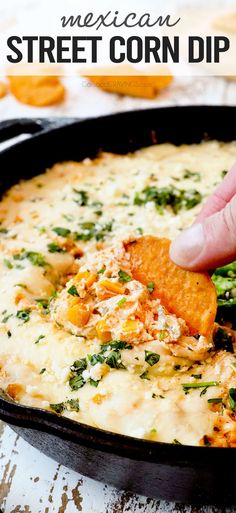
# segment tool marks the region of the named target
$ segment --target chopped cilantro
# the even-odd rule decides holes
[[[204,388],[205,392],[207,389],[207,388],[215,386],[219,386],[219,382],[215,381],[210,381],[212,382],[191,382],[182,384],[183,390],[188,393],[189,390],[192,389]]]
[[[67,290],[68,294],[69,294],[73,296],[79,296],[78,292],[75,285],[73,285]]]
[[[50,403],[50,407],[55,413],[60,414],[62,414],[65,410],[78,412],[80,408],[79,403],[79,399],[71,399],[61,403],[51,404]]]
[[[95,380],[91,378],[89,378],[88,383],[92,386],[97,387],[99,383],[99,380]]]
[[[46,368],[42,368],[39,374],[41,375],[45,373],[44,372],[46,371]]]
[[[87,191],[82,190],[78,190],[75,188],[73,188],[73,192],[77,193],[75,194],[77,195],[75,200],[74,201],[80,206],[86,206],[88,203],[88,195]]]
[[[9,339],[12,335],[11,331],[9,330],[8,329],[7,334],[7,335]]]
[[[230,408],[234,410],[236,406],[236,388],[230,388],[229,391],[229,404]]]
[[[121,350],[128,349],[132,349],[132,345],[131,345],[126,342],[118,340],[113,340],[108,343],[104,344],[101,345],[101,349],[103,353],[104,352],[110,349]]]
[[[9,269],[13,269],[14,266],[13,265],[10,261],[10,260],[4,258],[3,262],[5,266]]]
[[[70,409],[68,410],[78,412],[80,409],[79,403],[79,399],[71,399],[66,402],[67,409]]]
[[[76,241],[80,240],[84,241],[88,241],[94,238],[98,241],[103,241],[105,237],[108,233],[112,231],[112,222],[107,223],[103,225],[92,223],[94,222],[88,222],[84,223],[81,223],[82,232],[75,232],[74,234],[74,238]]]
[[[48,252],[49,251],[51,253],[62,253],[66,251],[62,248],[56,243],[54,242],[52,242],[47,245]]]
[[[98,274],[104,274],[104,273],[106,269],[105,267],[101,268],[97,273]]]
[[[71,232],[71,230],[67,228],[60,227],[57,227],[53,228],[53,230],[57,235],[65,238],[69,236]]]
[[[149,282],[147,285],[147,289],[149,293],[152,293],[154,291],[155,287],[155,283],[153,282]]]
[[[132,278],[129,274],[122,270],[119,270],[118,274],[119,278],[119,282],[124,283],[130,282],[132,279]]]
[[[70,388],[74,391],[79,389],[83,387],[85,384],[85,382],[82,376],[82,375],[78,374],[80,375],[75,375],[70,378],[69,381]]]
[[[218,404],[222,403],[223,399],[221,398],[210,398],[209,400],[208,398],[208,403],[213,404]]]
[[[63,412],[65,409],[65,405],[62,401],[61,403],[50,404],[50,405],[51,411],[52,409],[55,413],[59,414],[63,413]]]
[[[98,363],[104,363],[105,359],[105,356],[104,356],[100,353],[96,354],[90,355],[87,356],[89,363],[93,366],[97,364]]]
[[[217,292],[218,305],[225,316],[226,312],[226,308],[230,312],[231,307],[233,311],[236,304],[236,261],[231,263],[220,268],[217,268],[212,276],[212,280],[216,288]],[[234,321],[234,314],[233,319]]]
[[[181,208],[186,209],[188,210],[193,208],[200,203],[201,203],[202,199],[202,196],[200,192],[194,189],[190,189],[192,190],[182,191],[182,204]]]
[[[208,387],[207,387],[203,388],[203,389],[200,394],[200,398],[201,397],[206,394]]]
[[[39,335],[35,341],[35,344],[38,344],[40,341],[41,340],[45,338],[45,335]]]
[[[23,250],[18,254],[17,254],[12,257],[16,260],[20,260],[27,259],[31,262],[31,264],[35,266],[44,267],[48,265],[43,255],[37,252],[31,251],[27,251]]]
[[[123,305],[125,302],[126,304],[127,298],[125,297],[121,298],[117,303],[117,304],[119,307]]]
[[[39,298],[34,300],[37,302],[39,308],[43,314],[48,314],[50,311],[50,307],[49,309],[50,303],[50,299]]]
[[[81,388],[85,385],[85,381],[82,376],[83,371],[87,369],[87,363],[86,358],[81,358],[80,360],[76,360],[71,367],[72,375],[69,380],[69,384],[72,390],[77,390]]]
[[[71,368],[73,371],[80,372],[84,371],[87,367],[87,365],[86,358],[81,358],[80,360],[76,360],[73,364]]]
[[[196,379],[201,379],[202,378],[202,374],[192,374],[191,377],[194,377]]]
[[[139,377],[142,379],[146,380],[150,380],[148,373],[148,371],[144,371]]]
[[[4,316],[2,320],[2,323],[7,323],[7,321],[14,315],[12,314],[8,314]]]
[[[228,172],[227,170],[222,170],[221,175],[222,178],[224,178]]]
[[[8,232],[8,230],[7,229],[2,227],[1,229],[0,227],[0,234],[7,234]]]
[[[194,182],[200,182],[201,178],[201,176],[199,172],[193,172],[187,169],[186,169],[183,174],[183,178],[186,179],[193,179]]]
[[[90,206],[94,208],[99,208],[103,207],[103,203],[99,201],[96,201],[92,202]]]
[[[17,318],[21,320],[25,323],[29,321],[30,317],[30,311],[31,313],[30,309],[24,309],[22,310],[18,310],[16,316]]]
[[[121,359],[121,355],[119,350],[114,350],[107,356],[105,361],[108,366],[115,369],[125,369],[125,367],[122,362]]]
[[[202,196],[200,192],[194,189],[188,190],[183,190],[173,186],[158,188],[155,186],[150,186],[143,189],[140,193],[136,192],[134,199],[134,204],[138,206],[144,205],[149,202],[154,202],[157,209],[160,214],[163,214],[163,209],[169,206],[176,215],[181,209],[191,209],[202,201]]]
[[[177,445],[182,445],[177,439],[173,439],[172,444]]]
[[[145,361],[151,366],[152,366],[159,362],[160,358],[160,355],[156,353],[149,351],[145,350]]]
[[[65,220],[69,222],[73,222],[74,221],[74,217],[72,215],[68,214],[62,214],[62,216]]]
[[[93,230],[95,227],[95,223],[93,222],[84,222],[79,225],[81,226],[83,230]]]

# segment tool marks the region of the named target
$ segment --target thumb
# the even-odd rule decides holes
[[[236,259],[236,194],[227,205],[220,211],[206,218],[200,223],[195,224],[188,229],[182,232],[172,244],[170,250],[170,258],[179,266],[187,269],[196,271],[213,269],[213,268],[224,265]]]

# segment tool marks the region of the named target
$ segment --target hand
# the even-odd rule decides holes
[[[212,196],[208,198],[194,224],[189,228],[181,233],[172,244],[170,250],[170,257],[178,266],[191,270],[207,270],[224,265],[231,262],[236,259],[236,163],[235,163],[222,182],[216,189]]]

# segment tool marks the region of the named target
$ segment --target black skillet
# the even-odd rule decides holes
[[[89,477],[141,494],[173,501],[220,504],[234,504],[236,500],[236,453],[234,449],[184,446],[152,442],[112,433],[77,423],[49,412],[18,405],[7,400],[3,396],[0,400],[0,418],[6,422],[29,443],[57,461]],[[177,145],[197,143],[206,138],[224,141],[236,140],[236,107],[174,107],[130,112],[87,120],[65,119],[54,120],[28,119],[11,120],[0,124],[0,142],[22,134],[30,134],[29,138],[13,145],[0,153],[0,175],[2,192],[22,178],[30,178],[56,162],[68,160],[80,160],[86,157],[94,157],[100,149],[121,153],[125,153],[156,143],[170,142]]]

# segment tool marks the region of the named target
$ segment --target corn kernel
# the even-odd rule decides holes
[[[99,282],[99,285],[103,287],[116,294],[124,294],[125,290],[125,289],[121,284],[117,282],[113,282],[109,280],[103,280]]]
[[[77,281],[81,281],[83,280],[85,284],[86,289],[87,288],[91,287],[96,280],[96,275],[93,273],[86,271],[82,272],[78,272],[76,276],[75,275],[75,280]]]
[[[104,320],[102,320],[97,323],[96,328],[99,339],[103,342],[107,342],[111,340],[111,334]]]
[[[92,399],[94,403],[100,405],[106,397],[105,395],[100,394],[96,394]]]
[[[125,333],[137,333],[139,330],[139,321],[137,320],[131,320],[127,319],[122,325],[122,331]]]
[[[21,394],[23,393],[24,389],[24,387],[20,384],[14,383],[7,385],[6,393],[13,399],[18,399]]]
[[[82,303],[79,303],[72,306],[68,309],[67,316],[68,320],[73,324],[78,327],[82,327],[86,325],[89,319],[90,315],[90,310],[88,306]]]

